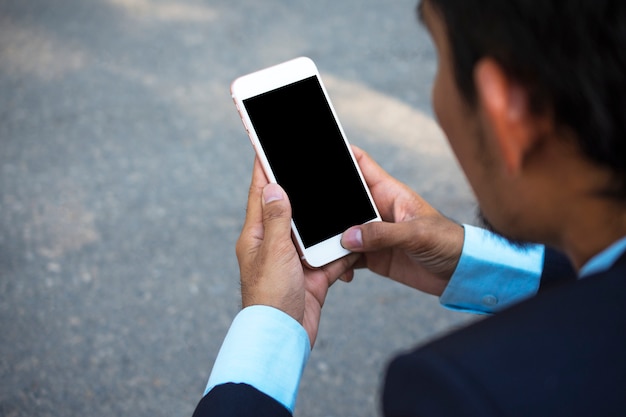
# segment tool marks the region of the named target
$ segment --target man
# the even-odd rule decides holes
[[[435,113],[478,199],[485,219],[499,232],[513,241],[538,242],[547,246],[506,244],[482,230],[450,222],[404,185],[390,177],[361,150],[354,151],[384,220],[346,230],[342,243],[356,253],[316,271],[303,268],[290,239],[290,205],[280,186],[268,184],[257,161],[254,168],[246,221],[237,246],[244,308],[234,321],[212,371],[207,390],[195,415],[291,416],[301,373],[316,336],[321,310],[328,288],[337,278],[352,280],[354,269],[364,267],[421,290],[440,296],[442,303],[459,308],[498,314],[393,360],[386,375],[382,403],[385,416],[626,416],[626,69],[626,4],[618,0],[482,0],[423,0],[418,10],[434,41],[440,59],[432,96]]]

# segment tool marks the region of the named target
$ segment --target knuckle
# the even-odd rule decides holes
[[[363,241],[365,245],[372,245],[376,246],[385,240],[386,232],[386,224],[379,222],[375,222],[364,225],[362,229],[362,233]]]
[[[264,212],[264,218],[268,221],[279,220],[290,217],[290,213],[289,208],[284,204],[280,204],[278,201],[273,203],[269,204]]]

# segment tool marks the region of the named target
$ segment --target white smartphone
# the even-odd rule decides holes
[[[278,183],[286,191],[292,206],[292,225],[293,237],[303,261],[312,268],[320,267],[350,253],[340,245],[341,234],[350,227],[368,222],[380,220],[380,216],[330,101],[316,66],[310,58],[302,57],[240,77],[231,84],[231,93],[250,139],[269,181]]]

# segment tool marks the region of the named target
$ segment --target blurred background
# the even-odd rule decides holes
[[[234,248],[244,217],[253,152],[229,95],[230,82],[239,75],[305,54],[316,61],[350,141],[368,151],[385,169],[409,184],[445,214],[462,222],[474,222],[475,203],[455,160],[432,118],[429,95],[437,60],[429,39],[415,19],[416,0],[237,0],[0,0],[0,416],[82,416],[87,415],[190,416],[201,396],[214,359],[231,321],[240,308],[238,270]],[[378,415],[380,382],[388,359],[395,352],[415,346],[466,322],[469,317],[440,308],[438,300],[361,270],[352,284],[335,284],[327,300],[318,341],[305,372],[295,414],[314,417]]]

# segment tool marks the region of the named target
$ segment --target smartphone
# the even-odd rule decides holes
[[[340,245],[341,234],[351,226],[380,220],[380,216],[320,77],[317,67],[310,58],[301,57],[238,78],[231,84],[231,93],[246,130],[269,181],[278,183],[286,191],[292,206],[292,229],[293,239],[304,263],[313,268],[320,267],[350,253]]]

